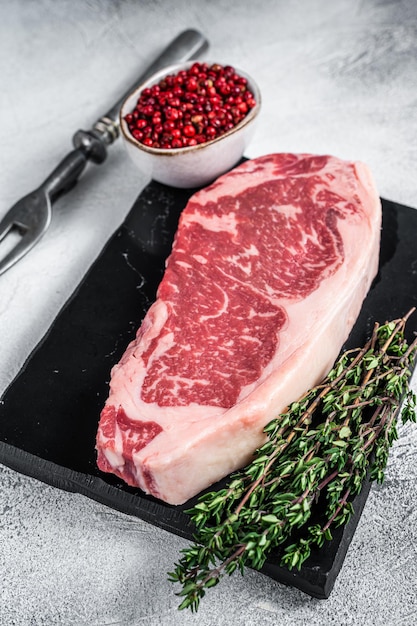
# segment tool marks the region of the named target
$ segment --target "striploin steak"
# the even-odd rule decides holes
[[[264,442],[263,427],[327,374],[353,326],[378,267],[381,215],[380,201],[368,168],[360,162],[347,162],[331,156],[272,154],[245,162],[193,196],[182,213],[172,249],[156,299],[146,315],[136,337],[112,371],[109,397],[102,411],[97,436],[98,465],[101,470],[114,473],[128,483],[171,504],[181,504],[211,484],[247,463],[256,448]]]

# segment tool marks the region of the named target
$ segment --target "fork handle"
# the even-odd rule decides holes
[[[76,148],[69,153],[58,165],[42,184],[41,187],[49,196],[52,200],[62,193],[64,193],[74,186],[78,178],[84,169],[88,161],[88,153],[81,148]]]
[[[99,164],[105,160],[107,155],[107,145],[111,144],[117,137],[119,133],[118,127],[119,123],[118,116],[121,105],[126,96],[154,72],[172,63],[192,58],[208,48],[208,43],[204,36],[198,31],[193,29],[188,29],[179,34],[165,49],[153,63],[107,113],[88,131],[78,130],[73,137],[74,150],[65,157],[48,177],[41,186],[53,201],[59,195],[71,189],[84,169],[88,161]]]

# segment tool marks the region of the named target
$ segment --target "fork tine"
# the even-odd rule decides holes
[[[0,241],[2,241],[14,226],[21,228],[16,223],[16,213],[13,209],[16,207],[12,207],[0,221]]]
[[[27,230],[15,246],[6,254],[4,258],[0,260],[0,275],[6,271],[27,253],[35,244],[42,235],[42,233],[37,233],[33,231]],[[13,225],[13,221],[12,220],[6,233],[7,234]],[[4,236],[0,231],[0,233],[0,241]],[[4,220],[0,224],[1,227]]]
[[[42,236],[49,224],[51,217],[51,204],[50,199],[44,188],[40,188],[23,197],[14,205],[9,210],[0,222],[0,243],[14,227],[22,237],[17,243],[0,261],[0,275],[8,269],[28,252]]]

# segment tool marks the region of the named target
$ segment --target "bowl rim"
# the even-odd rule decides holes
[[[260,111],[262,101],[259,87],[252,77],[248,73],[233,65],[233,67],[238,74],[247,80],[256,100],[256,104],[238,124],[222,135],[208,141],[192,146],[187,146],[179,148],[155,148],[144,145],[134,138],[131,134],[124,117],[127,113],[125,109],[128,103],[133,97],[137,101],[141,92],[145,89],[158,83],[163,77],[173,73],[176,73],[182,69],[187,69],[195,63],[205,63],[212,65],[219,62],[207,60],[199,61],[194,59],[189,61],[169,65],[156,72],[150,76],[140,85],[126,96],[119,110],[119,122],[121,133],[124,139],[140,150],[151,155],[160,156],[168,156],[172,157],[193,152],[203,149],[220,142],[243,128],[256,118]]]

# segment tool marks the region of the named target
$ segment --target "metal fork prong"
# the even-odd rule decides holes
[[[0,242],[15,228],[21,237],[18,241],[0,261],[0,274],[6,271],[27,253],[43,235],[49,224],[51,217],[51,204],[50,199],[44,188],[40,187],[22,198],[13,206],[0,222]]]
[[[27,230],[22,236],[20,240],[0,261],[0,275],[6,271],[27,253],[36,243],[43,233],[37,233]],[[12,222],[11,227],[14,226]]]
[[[17,218],[16,212],[11,209],[3,218],[0,222],[0,240],[1,242],[12,229],[14,226],[18,229],[21,234],[23,230],[23,225],[16,221],[16,216]]]

